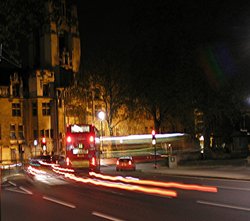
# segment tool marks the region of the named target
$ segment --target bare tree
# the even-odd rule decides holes
[[[113,131],[116,126],[120,123],[128,118],[128,110],[126,104],[128,101],[127,93],[126,72],[124,66],[121,62],[117,61],[117,57],[113,56],[113,54],[109,55],[102,59],[96,60],[93,66],[89,68],[85,77],[86,77],[89,84],[96,88],[96,87],[100,89],[100,97],[102,102],[104,106],[106,116],[105,119],[107,121],[110,134],[110,136],[113,136]]]
[[[63,96],[65,111],[66,118],[72,118],[74,119],[74,123],[82,123],[86,122],[86,106],[87,102],[86,101],[86,90],[80,85],[75,82],[74,84],[66,88],[63,93]]]

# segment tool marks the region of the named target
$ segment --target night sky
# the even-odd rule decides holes
[[[245,1],[173,1],[162,0],[154,1],[143,1],[139,0],[135,1],[110,0],[104,1],[82,1],[78,0],[78,12],[80,32],[82,41],[82,59],[86,60],[89,56],[112,47],[121,50],[127,50],[134,46],[135,37],[134,34],[135,31],[134,24],[139,21],[140,27],[145,31],[151,25],[155,27],[148,31],[149,43],[153,35],[159,35],[161,39],[165,38],[166,44],[170,51],[178,50],[182,47],[186,47],[186,49],[193,48],[205,47],[209,45],[219,50],[219,54],[229,53],[234,64],[232,65],[247,65],[250,55],[250,4]],[[137,35],[136,41],[139,40]],[[152,34],[154,31],[158,33]]]
[[[129,25],[132,14],[131,7],[127,1],[123,1],[119,0],[115,1],[84,1],[78,0],[78,11],[79,25],[81,38],[81,42],[83,50],[83,56],[87,56],[98,51],[111,47],[124,48],[129,42]]]

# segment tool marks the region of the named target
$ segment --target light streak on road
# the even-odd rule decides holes
[[[121,139],[123,141],[143,140],[151,140],[152,138],[152,134],[143,134],[141,135],[135,135],[112,137],[105,137],[101,138],[101,140],[106,141],[119,141],[120,143]],[[182,133],[171,133],[167,134],[156,134],[156,138],[169,138],[178,137],[182,137],[186,134]]]
[[[56,172],[56,171],[69,172],[74,173],[75,172],[74,169],[66,168],[59,167],[58,165],[52,165],[53,171]]]
[[[94,177],[106,180],[119,181],[127,183],[129,183],[141,185],[147,185],[160,187],[167,188],[177,188],[187,190],[191,190],[209,192],[218,192],[217,188],[215,187],[209,186],[205,186],[190,184],[184,184],[172,182],[164,182],[149,180],[140,180],[136,178],[133,178],[133,180],[130,176],[129,178],[120,176],[113,176],[105,175],[93,172],[90,172],[89,175]]]
[[[84,183],[90,183],[95,185],[109,187],[127,190],[132,191],[137,191],[146,193],[151,194],[155,194],[163,196],[174,197],[178,196],[176,195],[178,194],[174,191],[170,190],[166,190],[158,188],[145,187],[136,185],[126,185],[119,183],[111,182],[107,182],[99,180],[95,180],[90,178],[86,178],[76,177],[75,175],[71,174],[65,174],[65,177],[69,178],[76,181]]]
[[[31,166],[30,165],[27,169],[27,172],[34,176],[34,180],[35,179],[41,182],[45,183],[49,185],[56,185],[65,184],[66,182],[60,179],[58,179],[52,175],[52,174],[41,169],[37,169]]]
[[[112,182],[109,181],[109,182],[101,180],[97,180],[92,178],[88,178],[78,177],[73,174],[68,173],[59,171],[54,171],[65,176],[65,178],[67,178],[78,182],[100,186],[104,186],[105,187],[121,189],[131,191],[143,192],[149,194],[154,194],[167,197],[177,197],[177,193],[175,191],[171,190],[166,190],[159,188],[146,187],[142,186],[126,184],[122,183]]]
[[[27,172],[35,176],[46,176],[47,174],[45,171],[38,169],[33,168],[35,167],[30,166],[27,168]]]

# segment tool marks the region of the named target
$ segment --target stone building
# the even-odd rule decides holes
[[[37,150],[49,153],[55,152],[59,153],[63,150],[62,138],[65,130],[64,109],[61,95],[63,90],[71,84],[76,74],[79,70],[80,64],[80,53],[81,49],[77,18],[77,9],[75,5],[70,4],[70,1],[62,0],[59,6],[60,17],[53,19],[51,18],[50,23],[46,24],[38,33],[32,33],[29,44],[29,67],[33,70],[29,78],[29,82],[28,86],[29,90],[29,96],[27,100],[27,107],[29,115],[27,122],[29,122],[28,128],[33,128],[27,132],[26,137],[27,142],[32,145],[35,139],[38,141]],[[48,11],[52,14],[55,9],[52,4],[48,3],[46,6]],[[44,151],[41,146],[41,138],[46,137],[46,148]]]
[[[71,84],[75,74],[79,71],[80,61],[80,39],[78,30],[77,13],[77,7],[66,0],[62,0],[56,9],[51,2],[46,3],[45,8],[51,15],[57,9],[61,16],[55,18],[51,17],[49,22],[35,32],[30,35],[27,53],[29,70],[28,79],[22,79],[17,73],[11,74],[9,79],[5,80],[4,84],[0,86],[0,103],[1,107],[0,122],[0,160],[16,160],[22,157],[27,158],[32,155],[37,155],[42,152],[45,153],[60,152],[62,149],[62,139],[65,128],[64,111],[61,95],[63,90]],[[44,136],[46,140],[46,145],[43,149],[41,141]],[[5,79],[7,75],[1,69],[1,75],[5,75]]]
[[[0,160],[15,160],[19,159],[19,149],[24,148],[25,141],[24,126],[24,111],[23,84],[22,80],[17,73],[12,74],[9,79],[10,85],[4,85],[0,86],[0,102],[1,106],[0,121]]]
[[[105,111],[105,106],[103,102],[100,98],[101,89],[96,85],[89,89],[81,88],[79,92],[74,80],[79,71],[81,54],[81,49],[77,17],[77,8],[68,0],[62,0],[58,8],[61,15],[55,19],[51,18],[50,21],[38,30],[30,35],[26,53],[27,57],[29,72],[24,75],[28,78],[22,78],[20,74],[14,73],[7,75],[1,69],[1,80],[4,76],[4,84],[0,85],[0,161],[14,161],[22,158],[27,159],[31,156],[54,153],[59,154],[64,154],[64,141],[66,124],[81,123],[95,124],[98,129],[101,130],[101,123],[97,115],[100,110]],[[113,135],[122,135],[151,133],[153,126],[153,121],[151,117],[145,113],[137,113],[135,118],[131,117],[120,123],[114,128]],[[115,120],[117,122],[121,120],[126,113],[126,107],[122,105]],[[103,120],[103,135],[108,137],[109,131],[107,121]],[[81,99],[70,97],[68,101],[65,95],[72,92],[73,90]],[[46,3],[46,10],[51,13],[55,10],[51,3]],[[42,145],[42,138],[46,139],[46,145]]]

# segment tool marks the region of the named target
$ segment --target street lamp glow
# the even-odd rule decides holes
[[[101,110],[98,114],[98,117],[102,122],[105,118],[105,113],[102,111]]]

